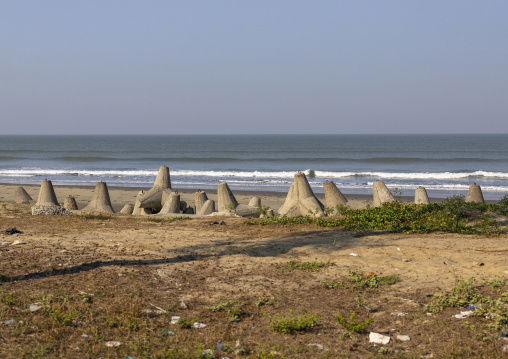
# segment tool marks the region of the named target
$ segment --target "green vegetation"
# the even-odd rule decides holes
[[[259,297],[257,302],[255,303],[256,307],[258,307],[266,305],[271,305],[273,301],[274,298],[268,299],[264,297]]]
[[[331,266],[335,266],[335,262],[305,262],[291,261],[283,265],[277,265],[276,267],[284,270],[288,272],[291,272],[295,270],[302,270],[312,272],[318,271],[322,268],[330,267]]]
[[[361,273],[360,271],[352,270],[348,270],[348,277],[347,277],[341,281],[337,280],[333,280],[328,282],[323,280],[320,282],[324,287],[328,289],[332,289],[340,286],[345,287],[352,284],[353,288],[367,289],[376,288],[383,284],[392,285],[401,281],[398,275],[382,276],[378,276],[373,273]]]
[[[112,218],[110,217],[112,216],[103,214],[97,213],[87,213],[77,216],[80,218],[87,220],[99,220],[108,221]]]
[[[274,316],[270,318],[270,327],[273,331],[283,333],[292,333],[296,331],[304,331],[309,329],[313,327],[321,317],[314,314],[304,314],[297,316],[294,315],[291,308],[288,315],[284,315],[280,313],[278,313]]]
[[[184,318],[180,318],[177,324],[180,328],[185,329],[190,329],[197,319],[197,317],[194,317],[189,320],[185,320]]]
[[[433,203],[424,205],[406,204],[398,201],[386,203],[379,207],[355,210],[343,205],[336,206],[337,211],[340,215],[336,218],[313,218],[308,216],[295,218],[279,217],[272,217],[254,221],[247,221],[246,224],[253,225],[282,224],[312,224],[324,227],[338,227],[350,230],[368,231],[377,230],[385,230],[393,232],[418,233],[443,232],[467,234],[476,234],[489,236],[503,234],[498,222],[491,216],[495,214],[508,215],[508,194],[498,204],[476,203],[466,203],[463,196],[455,196],[447,198],[441,203]]]
[[[228,315],[228,321],[232,322],[236,322],[240,321],[241,316],[244,315],[243,309],[243,305],[237,300],[228,300],[214,306],[204,308],[210,310],[213,312],[226,312]]]
[[[452,307],[475,307],[471,317],[477,317],[494,320],[494,323],[486,327],[496,331],[501,330],[507,331],[508,327],[508,282],[504,278],[487,281],[486,283],[492,290],[497,289],[492,295],[486,295],[480,291],[485,286],[475,286],[476,279],[472,277],[467,280],[468,281],[456,278],[455,283],[450,292],[439,289],[439,293],[433,295],[430,303],[424,307],[425,311],[433,313],[441,313],[445,308]],[[470,329],[475,327],[468,322]]]
[[[335,317],[339,325],[343,326],[342,327],[348,331],[350,331],[358,333],[363,333],[368,325],[370,324],[374,321],[374,317],[369,318],[363,322],[359,322],[355,321],[356,312],[350,310],[351,316],[349,320],[344,317],[341,313],[338,313]]]

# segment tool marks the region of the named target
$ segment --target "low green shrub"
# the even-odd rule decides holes
[[[293,315],[293,310],[290,310],[288,315],[284,315],[280,313],[278,313],[274,316],[270,318],[270,327],[273,331],[283,333],[292,333],[296,331],[304,331],[309,329],[316,325],[321,316],[317,316],[316,314],[304,314],[297,316]]]
[[[335,317],[339,325],[340,325],[345,329],[348,331],[356,332],[357,333],[361,333],[365,331],[366,327],[374,321],[374,317],[371,317],[366,320],[362,322],[359,322],[355,321],[356,312],[350,310],[351,316],[349,320],[347,319],[339,312]]]

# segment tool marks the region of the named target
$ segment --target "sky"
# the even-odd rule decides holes
[[[421,1],[362,1],[236,0],[170,1],[90,0],[84,1],[28,0],[20,1],[0,0],[0,134],[263,134],[508,133],[508,1],[429,0]]]

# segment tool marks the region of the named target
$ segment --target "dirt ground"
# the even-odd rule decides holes
[[[287,358],[346,357],[508,357],[508,341],[498,338],[486,341],[475,339],[475,331],[462,320],[451,317],[465,309],[449,308],[438,314],[425,313],[423,307],[440,288],[450,289],[458,279],[476,278],[480,286],[485,280],[507,276],[508,236],[484,237],[449,234],[412,235],[380,232],[361,233],[306,225],[246,225],[241,218],[223,217],[169,220],[130,216],[30,216],[28,206],[7,203],[0,210],[0,299],[0,357],[131,358],[158,358],[206,356],[205,349],[212,349],[211,357]],[[320,282],[346,277],[349,269],[381,276],[398,275],[401,282],[371,290],[360,290],[350,287],[325,288]],[[296,316],[305,313],[320,316],[316,324],[307,330],[291,334],[281,333],[270,328],[270,323],[277,314],[290,315],[290,309]],[[360,320],[375,317],[365,332],[347,338],[334,316],[340,313],[349,318],[352,309]],[[229,300],[242,304],[242,312],[237,321],[229,321],[226,313],[206,309]],[[324,263],[335,263],[317,271],[283,270],[289,261]],[[202,329],[184,329],[170,323],[172,315],[188,319],[195,318],[207,326]],[[392,338],[387,345],[369,343],[369,332],[379,333]],[[28,312],[28,304],[43,303],[44,310]],[[23,232],[16,235],[1,234],[5,229],[14,227]],[[71,321],[61,320],[63,313],[74,313]],[[409,335],[410,341],[397,340],[397,335]],[[164,312],[146,313],[156,307],[163,308]],[[224,343],[224,350],[214,350],[218,342]],[[111,341],[120,342],[119,347],[108,346]],[[480,325],[479,317],[468,320]],[[17,323],[8,325],[3,323],[12,319]],[[265,305],[260,305],[260,298],[267,299]],[[165,329],[172,335],[163,335]]]

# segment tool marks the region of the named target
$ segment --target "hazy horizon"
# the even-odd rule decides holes
[[[0,67],[0,134],[97,135],[145,134],[438,134],[507,133],[508,106],[508,2],[436,1],[417,2],[393,1],[388,4],[373,1],[341,3],[334,1],[315,2],[282,0],[278,2],[196,1],[180,2],[90,1],[85,3],[50,0],[44,2],[29,0],[22,2],[0,2],[1,60]]]

